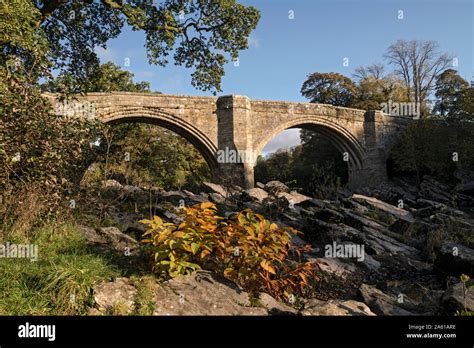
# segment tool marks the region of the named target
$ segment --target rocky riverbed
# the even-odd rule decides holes
[[[474,311],[474,287],[468,288],[460,279],[462,274],[474,276],[474,190],[469,173],[460,174],[459,184],[450,186],[426,176],[418,186],[407,180],[398,179],[371,190],[362,190],[356,193],[342,190],[329,199],[320,199],[306,196],[291,190],[281,182],[257,183],[255,188],[244,190],[236,186],[227,187],[210,183],[203,184],[201,192],[179,191],[167,191],[125,186],[111,180],[104,183],[109,195],[122,205],[109,208],[107,214],[117,227],[92,228],[83,226],[82,230],[90,243],[98,247],[98,251],[123,253],[122,261],[125,267],[147,270],[148,265],[137,240],[144,230],[138,221],[155,213],[170,221],[177,221],[177,209],[206,201],[215,202],[221,211],[227,214],[247,208],[260,213],[279,224],[293,227],[305,233],[300,237],[294,236],[294,244],[311,244],[311,250],[303,257],[318,264],[321,279],[312,298],[293,304],[280,303],[265,293],[254,299],[223,277],[208,271],[197,271],[191,275],[176,278],[164,283],[147,278],[146,290],[150,311],[146,314],[161,315],[428,315],[454,314],[461,311]],[[95,305],[91,313],[114,313],[119,305],[123,314],[133,313],[143,293],[143,279],[125,277],[97,285],[94,290]]]

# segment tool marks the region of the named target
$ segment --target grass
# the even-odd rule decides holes
[[[87,310],[92,303],[92,288],[95,284],[121,275],[119,269],[106,257],[95,253],[89,248],[80,232],[72,224],[63,224],[58,226],[38,229],[28,241],[38,246],[38,259],[35,263],[28,259],[10,258],[0,258],[0,311],[0,315],[87,315]],[[15,238],[14,243],[21,243],[20,238]]]

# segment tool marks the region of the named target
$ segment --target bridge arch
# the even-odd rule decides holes
[[[298,128],[312,130],[325,137],[342,153],[347,152],[349,155],[348,167],[350,171],[355,170],[364,169],[366,154],[362,145],[350,131],[338,124],[319,117],[302,117],[284,122],[275,127],[265,134],[259,139],[258,138],[254,149],[255,153],[255,158],[259,155],[265,146],[277,135],[287,129]]]
[[[197,127],[183,119],[175,115],[152,108],[131,106],[132,107],[120,107],[103,111],[99,117],[103,123],[118,124],[132,122],[146,123],[159,126],[169,130],[181,136],[191,143],[202,155],[212,172],[217,168],[218,164],[215,155],[217,151],[217,146],[201,131]]]

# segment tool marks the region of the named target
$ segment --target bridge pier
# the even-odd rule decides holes
[[[256,159],[252,135],[253,126],[252,119],[251,100],[245,96],[231,95],[218,98],[216,103],[217,125],[217,140],[218,148],[216,156],[217,162],[217,169],[214,177],[219,181],[225,183],[232,183],[245,188],[250,188],[254,187],[254,166]]]

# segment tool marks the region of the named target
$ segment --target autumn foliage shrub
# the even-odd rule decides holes
[[[152,247],[154,270],[165,278],[188,274],[197,269],[208,269],[218,272],[241,286],[250,293],[266,292],[281,300],[290,301],[295,296],[304,296],[310,287],[311,280],[315,280],[314,265],[309,262],[301,262],[300,258],[302,249],[291,245],[291,235],[301,233],[289,227],[282,228],[249,210],[245,210],[226,218],[219,215],[214,203],[207,202],[181,210],[181,223],[165,223],[158,215],[151,220],[140,221],[148,226],[143,243]]]

